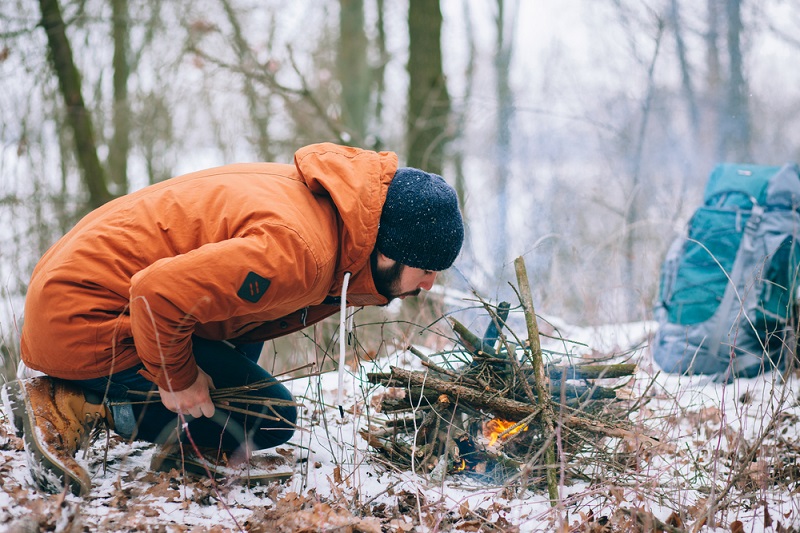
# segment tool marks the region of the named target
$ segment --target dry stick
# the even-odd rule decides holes
[[[532,404],[536,404],[537,400],[528,382],[527,378],[523,373],[519,362],[515,353],[507,349],[507,358],[510,363],[514,374],[520,383],[524,392]],[[499,319],[488,304],[484,303],[485,308],[486,308],[499,331],[500,331]],[[540,396],[541,399],[544,396]]]
[[[423,373],[411,371],[391,366],[391,377],[387,377],[385,373],[367,373],[369,382],[386,385],[391,382],[396,382],[405,386],[409,384],[433,389],[441,393],[449,394],[460,399],[460,403],[467,403],[474,407],[491,411],[509,420],[518,421],[523,419],[533,413],[539,413],[541,407],[505,398],[499,395],[497,391],[488,392],[475,390],[469,387],[455,384],[451,382],[432,377]]]
[[[526,428],[529,423],[536,417],[538,413],[532,413],[532,414],[503,431],[496,437],[500,443],[499,447],[502,448],[503,447],[513,440],[514,437],[521,435],[524,430],[518,431],[512,435],[507,439],[503,438],[520,428]]]
[[[649,444],[651,446],[656,446],[660,444],[659,440],[650,436],[621,428],[608,425],[599,420],[591,420],[575,415],[569,415],[564,418],[567,426],[580,427],[591,432],[603,434],[607,436],[636,441]]]
[[[431,362],[423,362],[421,363],[430,370],[437,373],[451,378],[457,382],[459,381],[470,384],[470,385],[486,387],[485,383],[481,384],[476,380],[471,377],[445,369]]]
[[[518,257],[514,262],[520,296],[526,320],[531,364],[534,369],[534,375],[539,404],[542,409],[541,417],[545,431],[551,435],[555,435],[554,414],[549,392],[548,376],[545,374],[538,328],[530,287],[523,257]],[[548,491],[552,506],[556,506],[558,502],[558,483],[556,467],[555,450],[551,441],[545,452],[546,471]]]
[[[408,346],[408,351],[409,351],[414,355],[420,359],[423,363],[430,363],[431,361],[429,357],[413,346]]]
[[[487,354],[481,350],[482,343],[481,339],[455,318],[450,317],[449,320],[460,341],[469,352],[480,357],[488,355],[492,356],[495,354]]]
[[[590,364],[562,366],[546,366],[551,379],[560,379],[565,377],[567,379],[606,379],[624,377],[632,375],[637,371],[637,365],[629,363],[615,363],[617,364],[602,365]]]

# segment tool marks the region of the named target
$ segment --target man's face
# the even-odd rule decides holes
[[[438,272],[419,269],[406,266],[391,259],[378,252],[377,259],[373,272],[373,278],[378,292],[390,301],[396,298],[404,299],[405,297],[418,295],[422,289],[430,291]]]

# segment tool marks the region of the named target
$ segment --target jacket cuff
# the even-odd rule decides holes
[[[153,369],[145,362],[145,367],[137,372],[139,374],[160,387],[166,390],[179,391],[184,390],[191,386],[195,381],[199,373],[197,366],[192,357],[190,360],[179,366],[175,366],[164,369],[164,368]]]

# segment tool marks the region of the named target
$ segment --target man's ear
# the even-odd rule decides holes
[[[386,256],[379,251],[377,251],[377,266],[382,270],[388,269],[393,267],[396,263],[396,261]]]

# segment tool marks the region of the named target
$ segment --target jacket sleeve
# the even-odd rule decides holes
[[[196,379],[198,371],[192,355],[191,336],[197,323],[221,321],[237,316],[263,311],[273,307],[287,306],[306,295],[318,280],[320,269],[314,257],[300,237],[285,228],[278,228],[281,238],[274,235],[258,235],[236,238],[204,245],[187,253],[158,260],[133,276],[131,281],[130,302],[131,327],[137,352],[145,367],[145,375],[160,386],[178,391],[189,387]]]

